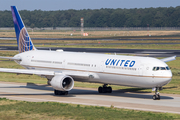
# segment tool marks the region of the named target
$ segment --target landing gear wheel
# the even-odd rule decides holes
[[[64,91],[64,95],[68,95],[68,91]]]
[[[153,95],[152,99],[153,97],[153,100],[156,100],[156,95]]]
[[[105,85],[102,86],[104,87],[99,87],[98,90],[99,93],[112,93],[112,89],[109,85],[109,87],[107,87],[106,83]]]
[[[152,100],[160,100],[160,96],[158,90],[160,89],[156,87],[155,92],[155,96],[154,94],[152,98],[154,99]]]
[[[101,87],[99,87],[98,90],[99,93],[103,93],[103,88]]]
[[[54,95],[58,95],[58,91],[56,90],[54,90]]]
[[[57,95],[68,95],[68,91],[64,91],[54,90],[54,94]]]
[[[153,95],[153,100],[160,100],[160,95]]]
[[[112,88],[111,87],[107,87],[106,90],[107,93],[112,93]]]

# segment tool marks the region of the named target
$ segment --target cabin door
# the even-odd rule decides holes
[[[104,72],[104,66],[105,68],[104,61],[101,61],[100,67],[100,71],[103,72]]]
[[[31,64],[31,56],[28,55],[26,61],[25,60],[26,63],[24,64]],[[34,69],[32,67],[24,66],[26,69]]]

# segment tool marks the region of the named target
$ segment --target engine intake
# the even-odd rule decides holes
[[[72,77],[64,75],[55,75],[50,82],[51,86],[56,90],[65,91],[69,91],[73,88],[74,84],[74,81]]]

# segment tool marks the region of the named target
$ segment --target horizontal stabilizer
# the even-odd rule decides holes
[[[11,73],[24,74],[33,75],[33,74],[37,75],[41,75],[41,76],[45,75],[48,76],[46,75],[53,76],[54,76],[54,71],[50,71],[36,70],[20,69],[14,69],[4,68],[0,68],[0,72]]]
[[[0,56],[0,58],[5,59],[14,60],[21,61],[21,58],[11,57],[6,57]]]
[[[161,59],[162,61],[167,62],[171,61],[176,60],[176,56],[171,56],[173,57],[169,57],[167,58]]]

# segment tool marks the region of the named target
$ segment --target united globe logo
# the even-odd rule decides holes
[[[33,50],[34,50],[34,48],[30,38],[25,28],[26,27],[23,27],[20,32],[19,37],[18,46],[20,54],[22,52]]]

